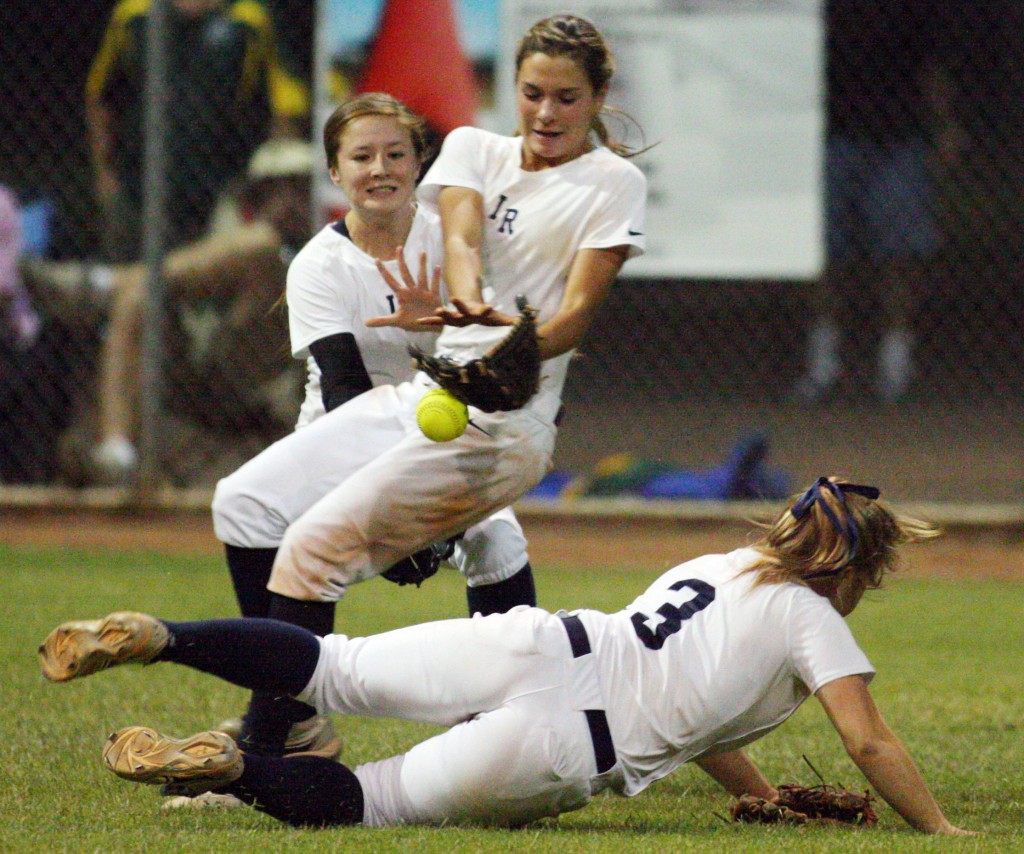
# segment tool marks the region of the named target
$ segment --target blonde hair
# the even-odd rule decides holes
[[[337,107],[326,121],[323,131],[323,144],[328,166],[334,167],[343,134],[352,122],[362,117],[371,116],[393,117],[409,131],[415,152],[421,163],[425,162],[432,153],[427,126],[424,120],[403,103],[389,94],[377,92],[368,92],[356,96]]]
[[[858,575],[868,590],[880,587],[886,574],[898,567],[900,546],[938,536],[940,531],[929,523],[898,514],[876,499],[877,490],[857,486],[837,477],[823,477],[772,522],[762,526],[767,532],[752,545],[761,557],[745,571],[757,574],[754,585],[789,582],[804,583],[815,578],[834,576]],[[876,496],[864,495],[865,490]]]
[[[569,14],[560,14],[540,20],[532,26],[520,41],[516,52],[515,65],[517,74],[524,60],[535,53],[553,57],[567,57],[577,64],[586,76],[595,94],[605,94],[616,69],[615,59],[605,39],[593,24],[581,17]],[[613,137],[608,130],[602,115],[612,115],[624,125],[631,124],[639,128],[638,123],[623,111],[603,105],[599,114],[593,119],[591,128],[603,146],[623,157],[632,157],[647,149],[636,149]]]

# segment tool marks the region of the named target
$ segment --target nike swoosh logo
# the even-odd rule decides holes
[[[628,235],[633,236],[642,236],[644,232],[637,231],[631,230],[633,229],[628,229],[627,231]]]

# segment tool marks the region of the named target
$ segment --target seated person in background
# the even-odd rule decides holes
[[[264,143],[252,157],[238,203],[238,222],[214,231],[205,238],[167,253],[162,269],[166,306],[161,355],[166,385],[165,399],[168,410],[214,430],[250,427],[267,434],[267,442],[290,425],[302,378],[281,342],[286,336],[284,311],[280,310],[289,261],[311,234],[310,179],[312,155],[309,143],[277,138]],[[123,483],[131,479],[138,462],[135,444],[141,385],[141,352],[147,270],[144,264],[89,266],[74,264],[30,264],[27,280],[41,291],[64,293],[65,312],[79,302],[107,302],[108,320],[100,360],[95,418],[86,416],[65,441],[65,478],[74,483]],[[278,418],[274,398],[287,378],[295,378],[287,390],[294,390]]]

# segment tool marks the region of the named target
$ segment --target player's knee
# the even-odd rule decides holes
[[[283,533],[269,587],[274,592],[302,600],[337,601],[343,596],[349,586],[372,577],[381,570],[370,563],[368,546],[358,535],[338,525],[325,526],[301,517]]]
[[[220,541],[230,545],[248,548],[273,548],[279,544],[287,526],[286,522],[273,512],[251,492],[240,478],[232,475],[218,481],[211,507],[215,535]]]
[[[472,586],[495,584],[507,580],[520,571],[528,559],[526,539],[519,526],[493,517],[478,525],[470,528],[462,539],[457,542],[452,561]]]

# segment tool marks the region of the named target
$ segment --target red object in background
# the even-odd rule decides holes
[[[456,127],[474,124],[477,106],[476,83],[471,66],[461,47],[452,0],[387,0],[378,32],[359,87],[360,92],[379,91],[391,94],[419,114],[437,131],[444,135]]]

